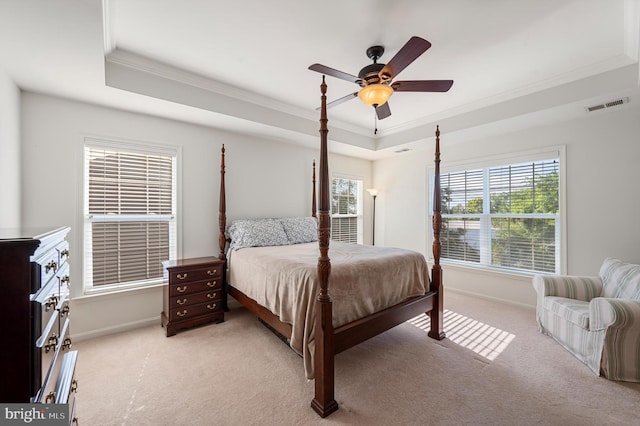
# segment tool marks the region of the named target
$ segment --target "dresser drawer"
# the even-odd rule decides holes
[[[204,292],[187,294],[176,297],[171,297],[169,305],[170,309],[185,307],[191,305],[207,302],[218,301],[222,300],[222,290],[214,290],[212,291]]]
[[[42,374],[43,372],[42,386],[35,398],[34,402],[41,403],[54,403],[58,402],[58,395],[56,392],[56,385],[59,381],[59,377],[62,371],[63,359],[66,351],[71,348],[72,344],[69,335],[69,320],[66,319],[59,336],[57,337],[55,346],[49,348],[49,353],[43,346],[42,355]]]
[[[169,271],[169,284],[180,284],[185,282],[189,282],[212,279],[216,280],[221,280],[223,271],[221,265],[212,265],[207,267],[190,269],[182,268],[175,270]]]
[[[206,303],[171,309],[169,319],[171,321],[178,321],[190,318],[201,315],[209,314],[217,312],[222,311],[223,305],[221,301],[214,301]]]
[[[189,294],[206,291],[217,290],[222,289],[222,277],[212,279],[208,279],[203,281],[189,282],[185,282],[178,284],[169,284],[169,293],[170,297],[183,296]]]

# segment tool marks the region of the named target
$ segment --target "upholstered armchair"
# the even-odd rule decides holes
[[[598,277],[536,275],[533,279],[533,285],[537,293],[536,318],[540,332],[553,338],[577,358],[584,363],[597,375],[601,374],[611,380],[640,382],[640,265],[626,263],[616,259],[608,258],[603,262]]]

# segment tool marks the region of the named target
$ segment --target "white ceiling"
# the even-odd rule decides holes
[[[326,0],[319,2],[276,0],[215,1],[211,0],[0,0],[0,66],[24,89],[317,147],[320,74],[306,69],[315,62],[355,75],[371,62],[364,51],[372,45],[384,45],[386,52],[378,62],[386,63],[413,34],[429,40],[433,45],[394,80],[433,79],[454,79],[453,89],[445,93],[395,93],[390,100],[392,116],[377,123],[378,135],[374,135],[374,111],[355,98],[329,110],[329,136],[334,151],[376,159],[398,150],[419,145],[432,136],[435,125],[459,138],[584,115],[584,106],[629,96],[630,105],[640,100],[638,72],[640,0],[461,0],[445,2],[433,0]],[[358,85],[327,76],[329,101],[357,91]]]

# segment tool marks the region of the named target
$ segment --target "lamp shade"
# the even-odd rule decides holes
[[[381,84],[370,84],[362,88],[358,93],[359,98],[368,106],[378,106],[382,105],[387,102],[387,101],[393,93],[393,89],[389,86],[385,84]]]
[[[378,195],[378,190],[376,189],[371,188],[366,190],[370,193],[370,195],[374,197]]]

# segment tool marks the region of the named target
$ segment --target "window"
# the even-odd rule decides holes
[[[140,147],[124,146],[104,141],[86,140],[84,152],[84,271],[86,292],[109,290],[162,283],[163,274],[162,261],[176,257],[176,173],[177,151]]]
[[[362,195],[363,181],[349,178],[338,178],[334,177],[332,180],[331,233],[331,240],[362,244],[363,240],[362,211]]]
[[[442,203],[441,260],[455,263],[530,272],[561,273],[561,219],[560,178],[561,164],[559,151],[535,159],[441,173],[441,197]]]

